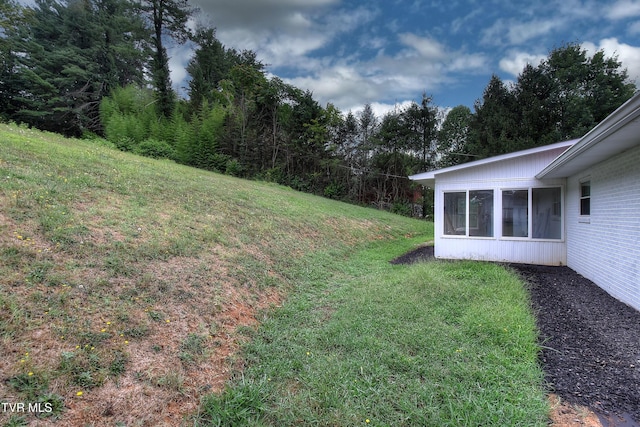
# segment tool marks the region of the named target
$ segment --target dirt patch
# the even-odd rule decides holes
[[[597,415],[586,407],[578,405],[573,405],[560,399],[556,394],[550,394],[549,399],[550,411],[551,427],[571,427],[575,426],[592,427],[605,427],[600,421]]]

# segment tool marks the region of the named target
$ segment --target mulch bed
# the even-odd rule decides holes
[[[390,260],[391,264],[411,264],[417,262],[423,261],[427,261],[434,258],[434,246],[421,246],[416,249],[409,252],[391,261]]]
[[[542,348],[540,359],[548,382],[553,391],[566,401],[589,407],[599,415],[614,419],[623,418],[616,425],[637,425],[632,420],[640,421],[640,312],[612,297],[592,282],[567,267],[555,267],[528,265],[511,265],[528,282],[533,308],[536,314]]]
[[[640,312],[612,297],[593,283],[567,267],[555,267],[519,264],[508,264],[529,283],[532,306],[536,315],[542,349],[540,359],[550,391],[570,403],[588,407],[598,414],[604,426],[636,427],[640,425]],[[433,247],[421,247],[392,261],[396,264],[419,262],[433,258]]]

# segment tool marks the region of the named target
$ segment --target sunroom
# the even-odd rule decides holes
[[[435,253],[436,258],[455,259],[466,259],[558,265],[566,265],[566,255],[564,215],[565,179],[540,180],[535,178],[536,174],[576,141],[568,141],[477,161],[411,176],[410,178],[426,186],[434,187]]]

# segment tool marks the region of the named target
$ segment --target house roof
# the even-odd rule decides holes
[[[568,148],[535,176],[539,179],[564,178],[573,175],[613,156],[640,144],[640,91],[629,100],[607,117],[583,137],[579,139],[552,144],[493,157],[409,176],[409,179],[416,181],[426,186],[433,186],[437,176],[443,174],[480,166],[564,147]]]
[[[613,156],[640,144],[640,91],[601,122],[571,147],[563,153],[535,176],[539,179],[550,178],[563,178],[573,175]]]
[[[555,150],[559,148],[568,148],[575,144],[578,140],[570,140],[572,141],[567,141],[543,146],[487,158],[462,164],[409,176],[409,179],[416,181],[425,186],[432,186],[435,182],[436,176],[447,173],[461,171],[467,169],[499,162],[524,156],[540,153],[551,150]]]

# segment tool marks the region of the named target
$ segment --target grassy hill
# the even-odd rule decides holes
[[[498,266],[476,263],[435,263],[419,266],[392,266],[387,261],[433,236],[432,224],[303,194],[280,186],[247,181],[119,152],[97,141],[71,140],[14,126],[0,125],[0,355],[0,395],[5,403],[39,402],[41,414],[0,411],[0,421],[9,425],[193,425],[222,424],[417,425],[434,422],[440,425],[503,425],[504,420],[526,420],[518,425],[544,425],[546,409],[540,371],[536,363],[535,327],[521,282]]]

